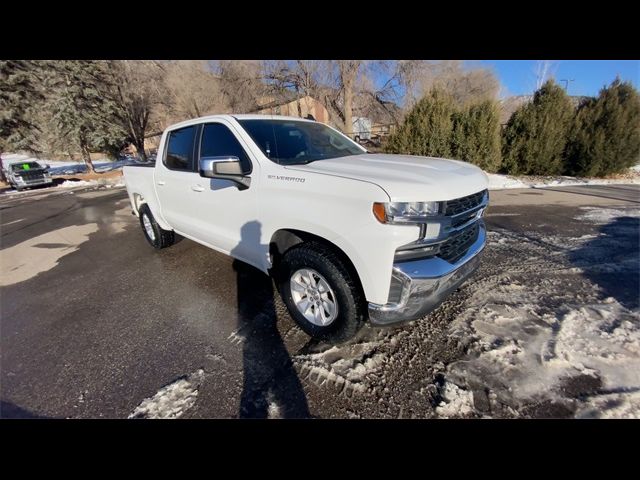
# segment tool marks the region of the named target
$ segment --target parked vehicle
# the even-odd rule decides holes
[[[488,204],[487,178],[481,169],[464,162],[437,158],[367,153],[365,149],[341,133],[321,123],[296,118],[254,115],[217,115],[190,120],[169,127],[162,135],[155,167],[124,166],[124,176],[132,208],[150,245],[160,250],[174,243],[176,233],[247,263],[273,276],[281,295],[294,320],[308,335],[335,343],[351,338],[367,319],[374,325],[386,325],[421,318],[436,307],[476,270],[485,241],[485,228],[482,217]]]
[[[52,179],[48,171],[49,165],[43,165],[34,161],[27,161],[25,162],[17,162],[9,164],[6,168],[6,176],[8,181],[13,188],[19,191],[25,188],[44,185],[52,185]]]
[[[353,133],[354,140],[358,143],[365,141],[371,140],[372,136],[372,123],[370,119],[365,117],[354,117],[352,121],[353,125],[352,129]]]

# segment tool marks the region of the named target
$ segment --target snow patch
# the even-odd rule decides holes
[[[493,174],[487,173],[488,178],[489,190],[509,189],[520,188],[529,188],[530,186],[519,179],[515,177],[504,175]]]
[[[595,418],[618,419],[637,419],[640,411],[640,392],[637,391],[632,393],[620,393],[606,394],[591,398],[581,404],[576,413],[576,418]]]
[[[640,175],[634,175],[629,178],[618,178],[614,179],[598,178],[580,178],[564,176],[538,177],[514,176],[486,173],[488,178],[489,190],[495,190],[521,188],[539,188],[563,186],[598,185],[621,184],[640,184]],[[640,169],[636,170],[631,169],[634,172],[640,172]]]
[[[272,401],[270,401],[268,407],[268,418],[271,419],[278,419],[282,418],[281,413],[280,406],[276,403]]]
[[[504,402],[528,403],[553,398],[562,398],[567,382],[595,384],[594,390],[622,392],[640,390],[640,313],[628,310],[611,297],[601,302],[579,306],[565,305],[557,307],[557,311],[566,313],[554,314],[542,312],[536,298],[549,294],[559,286],[551,283],[534,288],[511,284],[495,286],[491,291],[478,290],[471,296],[470,307],[451,325],[452,333],[460,339],[468,338],[470,344],[468,357],[450,365],[448,377],[460,385],[478,382],[487,385]],[[640,416],[637,402],[627,394],[621,393],[616,408],[636,417]],[[584,409],[607,408],[608,402],[595,399],[595,403],[587,404]]]
[[[369,389],[368,376],[379,370],[387,360],[387,355],[376,351],[381,341],[372,341],[340,346],[334,346],[324,351],[303,355],[294,356],[294,361],[298,364],[301,374],[306,378],[318,385],[331,384],[335,385],[341,393],[348,395],[354,392],[363,393]]]
[[[185,378],[181,378],[166,386],[161,389],[152,397],[143,400],[139,406],[130,414],[128,418],[162,419],[171,419],[180,417],[189,409],[194,405],[197,398],[199,388],[204,378],[204,371],[201,369]]]
[[[588,221],[588,222],[602,225],[611,223],[615,218],[624,217],[640,217],[640,208],[635,207],[622,209],[594,207],[581,207],[581,210],[586,212],[574,218],[577,220]]]
[[[441,390],[442,401],[435,408],[437,416],[442,418],[457,417],[466,417],[470,416],[474,413],[472,392],[467,391],[460,388],[456,385],[450,382],[446,382]]]

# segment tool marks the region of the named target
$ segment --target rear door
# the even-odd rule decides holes
[[[189,192],[199,182],[199,176],[196,172],[195,164],[196,144],[200,127],[198,124],[169,131],[165,143],[164,152],[160,152],[163,161],[157,161],[154,178],[157,195],[159,199],[163,216],[173,229],[187,235],[193,235],[194,214],[193,207],[190,202]]]

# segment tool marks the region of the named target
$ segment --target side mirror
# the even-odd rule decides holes
[[[223,179],[235,182],[240,190],[249,189],[251,178],[244,174],[239,158],[234,156],[218,156],[216,157],[202,157],[199,161],[199,175],[205,178],[212,178]]]

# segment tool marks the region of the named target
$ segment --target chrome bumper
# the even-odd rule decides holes
[[[48,178],[32,179],[28,180],[24,180],[21,182],[14,182],[17,186],[21,187],[25,187],[38,186],[52,183],[52,179],[50,177]]]
[[[486,242],[486,228],[480,219],[478,237],[463,257],[454,264],[437,257],[419,260],[402,262],[394,264],[392,275],[402,283],[402,290],[399,302],[382,305],[370,303],[368,308],[370,322],[374,325],[384,326],[400,322],[418,319],[435,309],[449,294],[463,283],[478,267],[480,260],[479,253],[484,249]]]

